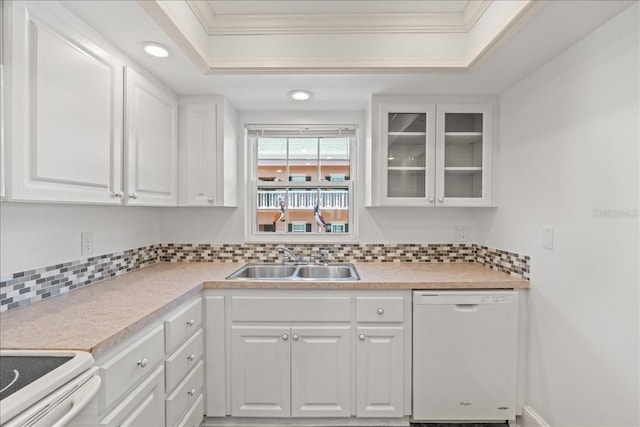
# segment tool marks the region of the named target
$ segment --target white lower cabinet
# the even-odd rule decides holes
[[[364,327],[358,326],[357,331],[358,336],[357,353],[357,417],[403,417],[403,378],[404,326],[378,327]]]
[[[251,326],[231,326],[231,381],[232,401],[231,416],[286,417],[290,416],[290,361],[291,355],[289,341],[290,331],[289,327]]]
[[[232,327],[232,358],[231,362],[232,416],[283,417],[347,417],[351,415],[351,335],[350,326],[299,326],[285,327],[237,326]]]
[[[410,340],[411,334],[410,316],[411,294],[407,291],[391,291],[209,290],[205,292],[206,390],[206,415],[210,417],[307,418],[352,418],[402,418],[410,415],[410,389],[411,367]],[[221,366],[226,367],[226,375],[220,375]],[[221,382],[225,385],[222,395]]]
[[[347,417],[351,415],[351,325],[343,326],[296,326],[291,329],[291,416],[296,417]]]
[[[202,303],[200,296],[176,308],[121,344],[104,352],[97,360],[103,382],[98,394],[98,426],[129,426],[152,427],[187,425],[198,426],[203,418],[203,396],[204,364],[202,360],[203,334],[201,326],[202,312]],[[165,346],[165,333],[168,338]]]

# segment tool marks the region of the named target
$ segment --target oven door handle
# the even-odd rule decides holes
[[[79,387],[74,389],[71,393],[65,396],[54,403],[42,414],[38,417],[27,422],[24,426],[40,426],[63,427],[67,425],[70,421],[84,409],[97,393],[101,383],[101,377],[94,375]]]

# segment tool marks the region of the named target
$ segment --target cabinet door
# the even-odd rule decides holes
[[[488,206],[492,204],[491,193],[491,186],[492,131],[493,125],[491,105],[438,105],[437,107],[437,144],[436,151],[437,159],[436,194],[437,206]]]
[[[216,206],[216,165],[218,142],[217,137],[218,125],[217,121],[218,109],[223,107],[216,103],[214,99],[202,97],[183,97],[180,102],[180,188],[180,204],[186,206]]]
[[[52,2],[17,2],[5,2],[11,18],[11,46],[7,74],[10,85],[10,116],[7,120],[7,132],[11,156],[8,196],[11,200],[24,201],[67,202],[121,204],[122,146],[122,95],[123,89],[122,64],[92,40],[93,30],[79,21],[61,6]]]
[[[177,206],[177,101],[176,97],[155,85],[131,69],[126,67],[125,78],[126,82],[125,127],[125,168],[126,172],[125,193],[126,203],[130,205],[165,206]]]
[[[290,417],[290,405],[290,331],[288,327],[268,326],[264,327],[256,326],[241,326],[233,325],[231,329],[231,416],[260,417]]]
[[[403,380],[404,376],[403,365],[403,340],[404,330],[402,326],[395,327],[357,327],[357,354],[357,417],[403,417]]]
[[[291,374],[292,378],[291,393],[292,417],[349,417],[351,413],[351,387],[352,383],[351,366],[351,326],[327,326],[317,327],[292,327],[291,362]]]
[[[420,105],[388,104],[382,104],[379,111],[380,132],[380,162],[382,174],[380,199],[382,205],[413,206],[428,206],[434,204],[435,148],[435,106],[431,104]]]

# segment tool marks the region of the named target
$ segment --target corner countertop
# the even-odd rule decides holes
[[[129,336],[196,295],[203,289],[365,289],[388,290],[440,289],[528,289],[529,282],[475,263],[354,263],[362,280],[355,282],[296,282],[230,281],[224,278],[245,263],[162,263],[132,272],[39,302],[5,312],[0,315],[0,349],[34,349],[79,350],[93,353],[94,357],[110,347],[123,341]]]

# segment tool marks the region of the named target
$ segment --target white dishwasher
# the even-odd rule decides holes
[[[514,291],[414,291],[413,334],[413,419],[419,421],[478,421],[515,420],[516,411],[517,345],[518,316],[518,294]]]

